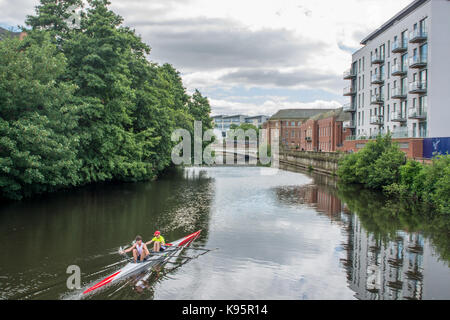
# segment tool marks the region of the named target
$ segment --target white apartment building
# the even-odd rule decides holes
[[[343,95],[350,97],[350,102],[344,106],[344,110],[352,114],[352,121],[346,123],[346,128],[351,128],[356,137],[365,138],[389,131],[397,138],[406,137],[450,137],[450,0],[416,0],[360,42],[364,46],[352,55],[352,64],[350,69],[344,73],[344,79],[349,80],[349,84],[344,90]]]

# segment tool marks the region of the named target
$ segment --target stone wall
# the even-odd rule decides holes
[[[280,155],[279,160],[281,164],[285,164],[302,168],[307,169],[311,168],[315,171],[332,175],[336,173],[338,166],[338,162],[344,155],[344,154],[333,152],[314,152],[306,151],[284,150],[280,150]]]

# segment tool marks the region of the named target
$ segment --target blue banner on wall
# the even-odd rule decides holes
[[[423,157],[426,158],[431,158],[436,155],[439,154],[450,154],[450,137],[444,137],[440,138],[425,138],[423,141]]]

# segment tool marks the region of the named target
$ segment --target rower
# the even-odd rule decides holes
[[[129,248],[122,251],[124,253],[126,253],[132,251],[133,253],[134,262],[136,263],[139,261],[141,262],[148,259],[150,253],[145,242],[144,244],[140,235],[136,236],[135,243]]]
[[[144,244],[148,245],[154,242],[153,251],[156,252],[164,251],[165,249],[165,241],[163,237],[160,232],[161,231],[155,231],[154,236],[154,238],[150,241]]]

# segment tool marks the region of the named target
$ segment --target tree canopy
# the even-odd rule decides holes
[[[212,128],[209,101],[197,89],[191,97],[183,85],[180,73],[169,64],[159,65],[148,60],[151,49],[133,30],[122,25],[123,18],[112,11],[107,0],[88,0],[85,8],[81,0],[42,0],[36,8],[36,15],[28,16],[26,22],[31,27],[25,40],[9,39],[0,42],[0,189],[0,196],[17,199],[66,187],[105,181],[137,181],[153,179],[163,170],[171,164],[171,150],[175,143],[171,141],[171,133],[178,128],[186,129],[193,134],[193,120],[202,121],[203,131]],[[72,22],[73,12],[79,12],[79,25]]]

